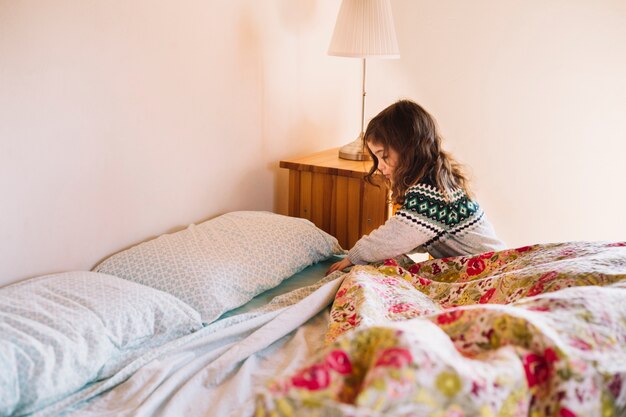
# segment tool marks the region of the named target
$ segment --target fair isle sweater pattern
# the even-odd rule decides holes
[[[436,242],[445,234],[454,235],[458,234],[481,221],[484,215],[483,211],[477,203],[469,199],[467,195],[460,189],[453,192],[450,200],[446,201],[444,194],[436,188],[426,184],[420,183],[409,188],[406,193],[404,204],[395,214],[398,218],[421,230],[432,237],[422,245],[427,251],[429,246]]]

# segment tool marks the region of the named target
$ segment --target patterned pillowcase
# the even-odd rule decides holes
[[[311,221],[266,212],[242,211],[229,213],[173,234],[164,235],[116,254],[102,262],[94,270],[124,278],[168,292],[183,300],[200,312],[205,323],[212,322],[225,312],[240,306],[262,292],[276,286],[285,279],[312,264],[327,258],[333,254],[343,253],[336,239],[319,229]]]
[[[149,349],[199,329],[203,327],[198,312],[169,294],[109,275],[85,271],[76,271],[34,278],[0,289],[0,415],[24,414],[36,410],[80,389],[87,383],[110,376],[127,363]]]

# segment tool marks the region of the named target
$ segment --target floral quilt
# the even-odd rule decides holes
[[[626,417],[626,242],[604,243],[577,242],[530,246],[468,257],[443,258],[415,264],[406,258],[388,260],[381,264],[355,267],[347,274],[331,308],[331,319],[326,337],[327,349],[307,367],[288,377],[272,380],[258,395],[257,416],[364,416],[493,417],[497,416],[564,417]]]

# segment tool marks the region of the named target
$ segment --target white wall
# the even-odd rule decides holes
[[[393,2],[403,59],[386,69],[386,76],[398,79],[390,86],[398,96],[407,95],[423,103],[438,119],[449,149],[470,168],[477,194],[500,235],[511,245],[572,240],[626,240],[626,180],[624,174],[626,145],[626,2],[619,0],[588,1],[584,0],[518,1],[478,0],[469,2],[397,0]]]
[[[29,276],[71,269],[88,269],[109,254],[150,237],[233,210],[246,209],[286,211],[287,174],[278,168],[279,159],[340,145],[352,139],[358,131],[360,114],[360,62],[325,55],[340,1],[336,0],[215,0],[177,1],[0,1],[0,285]],[[400,96],[420,101],[439,121],[449,150],[470,167],[476,191],[499,233],[511,244],[578,239],[624,239],[626,228],[621,216],[626,210],[626,196],[622,172],[626,124],[626,11],[623,1],[459,1],[392,0],[402,57],[396,61],[371,61],[368,66],[368,118]]]

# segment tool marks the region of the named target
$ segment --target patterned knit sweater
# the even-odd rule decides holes
[[[455,191],[449,203],[437,188],[423,183],[420,183],[409,188],[405,195],[405,201],[401,209],[381,226],[367,235],[362,237],[348,253],[349,260],[354,264],[364,264],[368,262],[375,262],[413,252],[427,252],[435,258],[474,254],[505,249],[504,244],[496,237],[493,227],[486,219],[483,210],[461,190]]]

